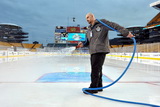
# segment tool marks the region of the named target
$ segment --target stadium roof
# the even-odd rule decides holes
[[[127,28],[134,28],[141,27],[145,27],[142,25],[134,25],[126,27]]]
[[[21,26],[11,23],[0,23],[0,25],[2,25],[13,26],[21,28]]]
[[[160,10],[160,1],[157,1],[152,3],[151,2],[150,7],[154,7],[156,9]]]
[[[147,23],[147,27],[146,25],[144,29],[154,28],[155,27],[159,27],[160,25],[160,11],[156,16]]]

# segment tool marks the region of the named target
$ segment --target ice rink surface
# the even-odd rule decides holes
[[[0,60],[0,106],[3,107],[144,107],[146,106],[135,105],[116,102],[111,101],[94,97],[89,95],[83,94],[82,88],[88,88],[90,83],[90,55],[58,55],[56,56],[46,56],[22,57],[17,58],[15,57],[10,59],[4,58]],[[132,63],[131,66],[124,77],[116,84],[106,89],[102,92],[96,93],[98,95],[125,100],[134,101],[153,104],[160,105],[160,66],[147,65],[136,63]],[[127,61],[123,61],[112,59],[106,58],[103,68],[104,82],[104,86],[110,83],[119,77],[124,70],[128,63]]]

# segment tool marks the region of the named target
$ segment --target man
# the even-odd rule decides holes
[[[86,16],[86,19],[89,24],[90,24],[89,28],[87,32],[87,43],[83,44],[82,42],[78,43],[77,48],[79,48],[85,46],[89,46],[89,51],[91,55],[90,62],[91,60],[91,83],[89,88],[92,88],[103,87],[102,82],[102,68],[105,58],[106,54],[110,53],[109,46],[108,31],[111,30],[111,29],[105,26],[96,20],[94,14],[90,13],[89,12]],[[117,24],[104,19],[101,19],[102,22],[113,28],[117,30],[124,36],[130,37],[130,38],[134,36],[128,31],[128,30],[121,26]],[[98,93],[98,91],[104,91],[102,90],[86,90],[87,92],[92,93]]]

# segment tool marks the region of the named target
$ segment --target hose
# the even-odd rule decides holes
[[[93,94],[86,91],[84,90],[99,90],[107,88],[113,85],[119,81],[124,75],[127,71],[131,64],[133,59],[134,59],[135,54],[136,50],[136,41],[134,37],[130,38],[133,40],[134,44],[134,48],[132,56],[127,66],[124,71],[116,80],[109,84],[103,87],[93,88],[83,88],[82,91],[87,94],[90,95],[101,98],[113,101],[121,102],[126,103],[133,104],[142,105],[154,107],[160,107],[160,105],[149,104],[145,103],[138,102],[128,101],[116,99],[102,96]],[[96,19],[96,20],[105,26],[113,30],[118,32],[118,31],[104,23],[100,20]]]

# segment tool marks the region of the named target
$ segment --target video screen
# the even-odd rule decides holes
[[[61,37],[62,38],[60,39],[65,41],[69,38],[65,37]]]
[[[86,39],[86,34],[84,33],[68,33],[68,41],[85,41]]]

